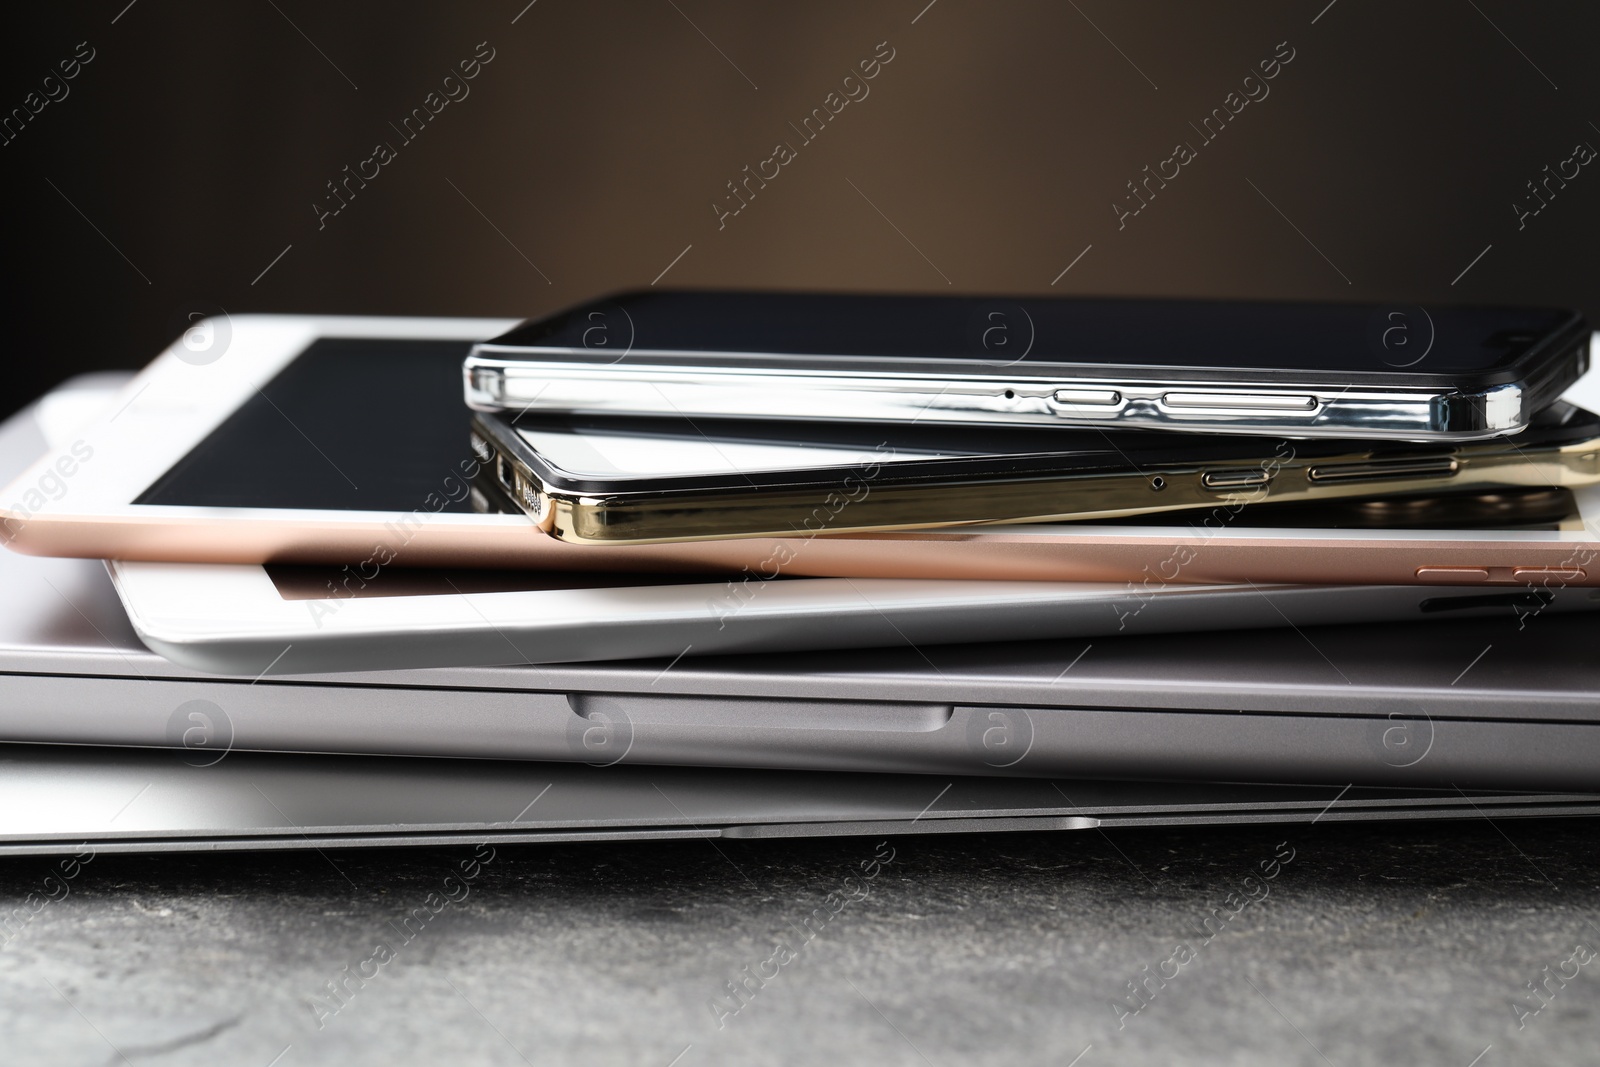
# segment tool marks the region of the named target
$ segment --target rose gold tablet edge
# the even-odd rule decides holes
[[[1600,542],[1401,539],[1382,536],[1336,539],[1294,536],[1249,537],[1178,533],[1159,539],[1075,530],[1069,542],[1042,532],[993,527],[603,547],[565,544],[528,526],[479,526],[438,522],[408,531],[380,523],[125,517],[33,517],[25,521],[2,509],[0,519],[16,523],[9,547],[26,554],[166,562],[327,564],[361,566],[517,567],[556,566],[574,569],[720,573],[756,580],[777,575],[867,578],[1111,581],[1148,589],[1167,584],[1411,584],[1437,580],[1451,584],[1522,585],[1600,585]]]

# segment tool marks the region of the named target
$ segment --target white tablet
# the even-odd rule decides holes
[[[798,578],[750,584],[665,577],[650,585],[633,575],[562,575],[543,572],[397,570],[354,596],[339,586],[338,568],[121,562],[108,565],[135,631],[151,649],[181,664],[209,672],[255,676],[405,668],[697,656],[718,653],[916,646],[956,642],[1108,637],[1129,634],[1470,616],[1497,613],[1509,618],[1600,607],[1591,588],[1499,592],[1460,587],[1386,586],[1170,586],[1138,594],[1117,583]]]

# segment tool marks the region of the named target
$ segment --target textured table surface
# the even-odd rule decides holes
[[[0,963],[0,1064],[614,1063],[666,1067],[670,1064],[1152,1064],[1592,1064],[1600,1060],[1599,845],[1590,820],[1472,821],[1456,824],[1332,825],[826,840],[502,847],[264,855],[97,856],[76,868],[43,858],[0,861],[0,897],[12,911]]]

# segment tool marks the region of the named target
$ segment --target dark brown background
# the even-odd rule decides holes
[[[0,409],[9,409],[76,370],[142,364],[170,339],[185,310],[529,315],[654,278],[691,244],[662,284],[1039,293],[1091,244],[1056,292],[1542,302],[1600,311],[1593,242],[1600,216],[1600,173],[1588,168],[1519,233],[1512,207],[1525,182],[1587,140],[1600,147],[1593,52],[1600,16],[1594,5],[1296,0],[1292,3],[1000,3],[963,0],[758,4],[708,0],[545,0],[443,5],[253,0],[232,4],[115,0],[65,11],[38,5],[7,16],[0,107],[9,111],[84,39],[98,56],[0,155],[5,182],[12,321]],[[745,163],[754,164],[883,40],[897,51],[862,102],[851,105],[720,233],[710,205]],[[313,210],[326,181],[357,161],[483,40],[497,52],[462,102],[452,104],[321,232]],[[1156,163],[1285,39],[1297,57],[1148,208],[1119,233],[1111,205],[1143,165]]]

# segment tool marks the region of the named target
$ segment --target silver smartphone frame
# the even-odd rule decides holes
[[[1349,388],[1325,380],[1275,381],[1245,376],[1226,383],[1179,375],[1169,378],[989,372],[975,375],[969,362],[931,359],[914,371],[896,370],[889,361],[825,355],[632,348],[623,353],[559,345],[505,345],[492,340],[476,344],[462,366],[467,406],[479,411],[581,415],[670,415],[711,418],[896,421],[950,424],[1034,425],[1441,442],[1474,440],[1522,431],[1558,381],[1575,382],[1589,367],[1590,337],[1587,331],[1569,339],[1553,333],[1550,342],[1564,350],[1537,375],[1464,392],[1438,387]]]
[[[683,415],[693,418],[757,418],[1067,426],[1212,431],[1246,434],[1387,439],[1412,435],[1429,440],[1474,440],[1522,430],[1531,414],[1522,382],[1500,385],[1463,399],[1478,418],[1451,422],[1444,417],[1443,393],[1433,390],[1348,390],[1287,389],[1269,382],[1242,382],[1237,389],[1221,390],[1188,380],[1154,385],[1110,378],[1073,380],[1018,375],[1004,379],[778,368],[740,371],[727,368],[584,362],[576,349],[527,349],[520,359],[491,345],[479,345],[464,363],[466,403],[476,411],[579,415]],[[635,352],[638,356],[691,359],[711,353]],[[786,359],[777,353],[740,354],[753,361]]]

